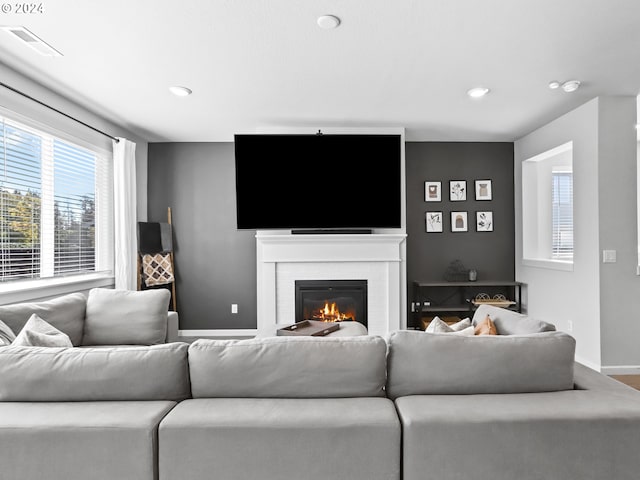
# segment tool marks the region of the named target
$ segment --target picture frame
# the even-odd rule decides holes
[[[468,231],[468,212],[464,211],[451,211],[451,232],[464,232]]]
[[[450,201],[465,201],[467,198],[466,180],[450,180],[449,185]]]
[[[476,211],[476,232],[492,232],[494,227],[493,218],[493,211]]]
[[[441,197],[442,183],[439,181],[425,181],[425,202],[441,202]]]
[[[440,211],[436,212],[425,212],[425,228],[427,233],[438,233],[443,232],[443,213]]]
[[[492,200],[492,180],[475,180],[475,199],[478,201],[483,201]]]

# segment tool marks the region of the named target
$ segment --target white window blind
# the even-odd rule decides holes
[[[110,270],[113,256],[110,250],[112,234],[110,172],[110,158],[97,148],[93,151],[50,133],[0,116],[0,282],[32,278],[48,278]]]
[[[554,171],[552,174],[552,258],[557,259],[572,259],[574,246],[573,243],[573,181],[572,172],[560,172]]]

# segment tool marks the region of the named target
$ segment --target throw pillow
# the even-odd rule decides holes
[[[434,317],[425,330],[425,332],[430,333],[449,333],[453,331],[449,325],[438,317]]]
[[[484,320],[478,323],[475,327],[475,335],[497,335],[497,331],[495,326],[489,315],[487,315]]]
[[[16,337],[10,327],[0,320],[0,346],[5,346],[10,345],[14,341]]]
[[[460,335],[471,336],[475,335],[475,330],[469,318],[467,318],[451,325],[449,325],[437,316],[436,315],[425,330],[426,333],[448,333]]]
[[[27,346],[50,347],[73,347],[70,337],[42,319],[36,313],[32,315],[12,343],[12,346]]]
[[[102,288],[93,288],[89,293],[87,300],[83,345],[148,345],[164,343],[166,338],[168,309],[171,293],[166,289],[157,289],[138,291],[119,290]]]
[[[470,327],[472,326],[471,320],[468,318],[466,318],[462,320],[449,326],[453,331],[457,332],[465,330]]]
[[[475,327],[471,326],[468,327],[461,330],[452,332],[452,334],[462,336],[474,336],[475,334]]]

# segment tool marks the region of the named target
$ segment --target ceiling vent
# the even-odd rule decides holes
[[[22,26],[2,26],[1,29],[7,32],[43,56],[62,56],[62,54],[51,46],[38,37],[26,28]]]

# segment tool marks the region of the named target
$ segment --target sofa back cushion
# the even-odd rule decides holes
[[[3,346],[9,345],[15,340],[16,336],[12,329],[0,319],[0,347]]]
[[[68,335],[74,346],[80,345],[82,341],[87,298],[81,293],[73,293],[50,300],[41,302],[31,302],[0,306],[0,320],[10,327],[14,334],[18,335],[31,316],[35,314],[42,319],[57,329]]]
[[[100,288],[90,290],[87,301],[84,335],[82,345],[150,345],[164,343],[167,331],[167,316],[171,293],[165,289],[159,289],[140,291],[119,290]]]
[[[352,337],[270,337],[247,340],[197,340],[189,346],[189,363],[193,398],[214,397],[297,398],[360,397],[383,396],[386,372],[386,344],[383,338],[376,336],[356,336]]]
[[[442,395],[520,393],[547,392],[573,389],[573,370],[576,339],[562,332],[550,332],[526,335],[499,336],[462,336],[446,334],[433,334],[416,331],[396,331],[389,336],[387,395],[391,398],[409,395]]]
[[[33,314],[20,332],[11,344],[15,346],[31,346],[54,347],[71,347],[73,346],[68,336],[40,318],[37,314]]]
[[[154,346],[136,346],[93,348],[0,347],[0,401],[42,402],[67,401],[108,401],[169,400],[178,401],[190,397],[187,357],[188,345],[184,343],[173,343]]]
[[[494,324],[499,335],[519,335],[537,333],[557,330],[554,325],[511,310],[490,305],[480,305],[476,310],[472,319],[473,325],[477,325],[489,316],[491,320]]]

